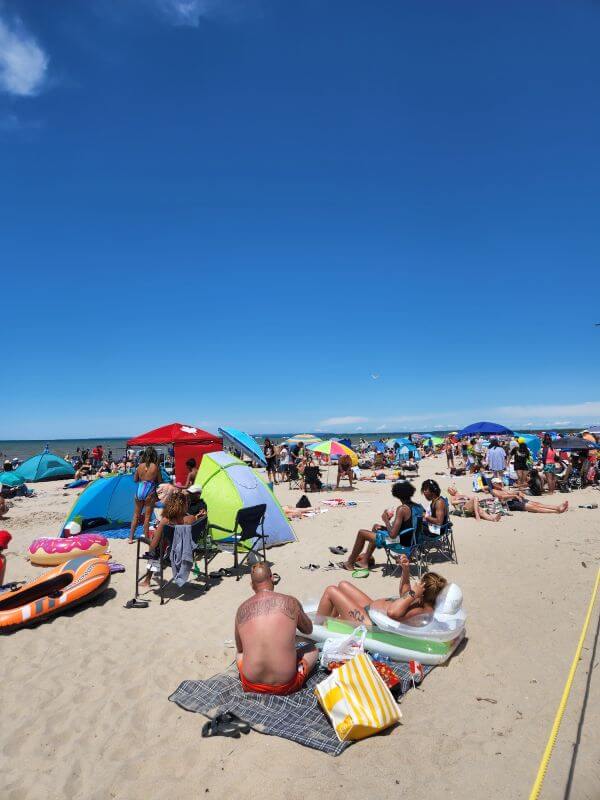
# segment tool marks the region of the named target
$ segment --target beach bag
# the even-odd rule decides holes
[[[303,494],[298,501],[296,505],[296,508],[307,508],[311,507],[311,504],[306,494]]]
[[[482,475],[473,475],[472,483],[473,491],[478,492],[484,491],[486,487]]]
[[[320,661],[321,667],[326,669],[331,662],[345,662],[364,651],[364,643],[368,629],[364,626],[359,626],[349,636],[343,637],[334,637],[326,639],[323,645]]]
[[[401,720],[401,712],[390,691],[366,654],[361,653],[337,669],[315,687],[315,693],[322,708],[332,724],[339,741],[353,741],[362,739],[384,730]]]

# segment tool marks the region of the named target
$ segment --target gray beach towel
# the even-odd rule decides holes
[[[186,583],[193,564],[193,542],[192,538],[191,525],[188,524],[184,525],[175,525],[173,540],[170,553],[170,559],[173,572],[173,580],[176,585],[181,588]]]
[[[168,699],[184,709],[214,719],[219,713],[232,712],[250,724],[251,728],[263,734],[278,736],[334,756],[340,755],[352,742],[340,742],[327,718],[321,709],[314,693],[314,687],[329,674],[320,668],[309,677],[303,689],[288,696],[247,693],[243,691],[236,667],[234,663],[225,673],[218,674],[204,681],[185,680]],[[413,686],[408,663],[392,663],[391,667],[401,682],[403,695]],[[424,665],[424,675],[428,674],[434,667]]]

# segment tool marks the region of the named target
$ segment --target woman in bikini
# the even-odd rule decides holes
[[[151,516],[158,498],[157,493],[157,488],[162,476],[158,464],[158,455],[154,447],[148,447],[144,452],[142,459],[134,474],[134,481],[137,485],[136,493],[134,501],[134,512],[128,542],[133,543],[134,535],[139,523],[140,517],[143,511],[143,522],[144,536],[148,537]]]
[[[498,522],[501,518],[501,514],[493,514],[489,512],[481,506],[478,498],[459,493],[455,486],[449,486],[448,491],[452,505],[461,516],[468,517],[472,517],[478,520],[482,520]]]
[[[436,573],[428,572],[411,589],[410,578],[410,562],[406,556],[402,555],[399,560],[402,572],[398,597],[384,598],[374,600],[348,581],[342,581],[339,585],[327,587],[320,601],[316,613],[318,622],[327,616],[370,626],[372,622],[369,616],[369,609],[376,609],[396,621],[403,622],[419,614],[433,613],[437,597],[447,584],[446,579]]]

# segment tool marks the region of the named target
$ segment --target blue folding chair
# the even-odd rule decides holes
[[[385,568],[387,574],[394,575],[397,570],[398,565],[397,560],[401,555],[405,555],[412,561],[414,560],[419,570],[419,577],[421,576],[420,559],[418,557],[423,528],[423,518],[424,510],[421,505],[417,504],[412,506],[411,517],[411,527],[402,531],[401,534],[404,538],[408,533],[411,533],[411,540],[409,545],[404,545],[399,541],[399,537],[395,539],[387,537],[383,545],[387,560]]]

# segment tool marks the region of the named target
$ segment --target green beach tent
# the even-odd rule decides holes
[[[267,547],[295,541],[296,537],[290,523],[270,488],[260,474],[229,453],[218,451],[204,454],[194,483],[202,487],[202,499],[207,503],[208,522],[233,530],[238,509],[265,503],[266,507],[264,530],[268,538],[266,543]],[[212,535],[215,540],[227,537],[227,533],[213,530]]]

